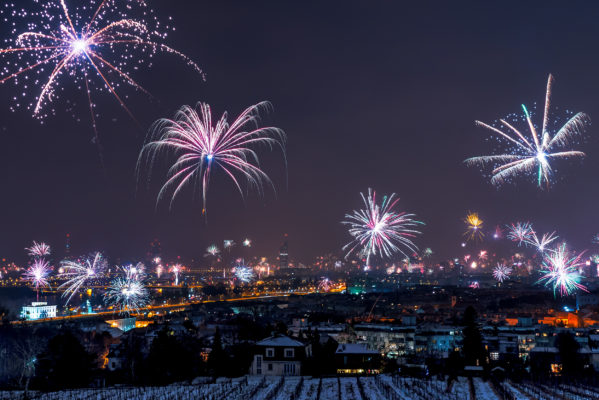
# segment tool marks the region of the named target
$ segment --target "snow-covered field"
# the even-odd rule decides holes
[[[468,378],[461,377],[454,381],[447,388],[447,382],[436,378],[424,379],[384,375],[374,377],[313,378],[305,377],[246,377],[231,379],[220,378],[217,382],[195,385],[186,385],[178,384],[165,387],[144,387],[140,388],[124,387],[97,389],[85,389],[46,393],[30,392],[30,398],[36,400],[167,400],[173,399],[184,400],[224,400],[369,400],[501,400],[491,383],[478,378],[472,378],[473,399]],[[599,398],[599,389],[586,387],[568,385],[550,386],[505,381],[502,385],[503,390],[508,393],[516,400],[549,399],[587,400]],[[15,400],[24,398],[22,391],[0,391],[0,400]]]

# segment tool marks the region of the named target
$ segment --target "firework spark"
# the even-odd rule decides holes
[[[423,252],[423,257],[426,258],[430,258],[434,253],[431,248],[425,248]]]
[[[101,253],[97,252],[91,257],[87,258],[82,262],[78,261],[62,261],[61,266],[62,272],[60,276],[68,280],[59,286],[59,289],[64,289],[62,296],[68,296],[67,300],[65,304],[68,304],[75,293],[77,293],[79,289],[91,280],[98,278],[106,268],[107,264]]]
[[[467,226],[467,230],[464,234],[464,236],[468,236],[468,240],[472,240],[476,241],[478,240],[482,240],[484,236],[482,229],[483,225],[483,220],[479,217],[477,213],[473,213],[469,212],[464,221]]]
[[[284,153],[285,133],[277,127],[258,127],[260,109],[269,108],[269,103],[261,102],[246,109],[232,123],[228,123],[228,115],[226,111],[217,123],[213,124],[210,105],[203,103],[198,103],[197,107],[184,106],[176,114],[174,119],[161,119],[154,124],[147,141],[140,154],[137,167],[139,176],[148,167],[150,173],[156,157],[162,152],[170,151],[178,157],[169,170],[167,180],[159,192],[158,201],[172,189],[171,206],[179,192],[190,182],[197,181],[202,190],[203,212],[206,213],[206,198],[213,168],[221,169],[233,182],[244,198],[244,191],[241,185],[242,178],[262,195],[264,183],[272,183],[266,173],[259,167],[257,153],[253,148],[258,145],[280,146]]]
[[[531,224],[527,222],[523,223],[518,221],[517,223],[513,224],[507,226],[508,232],[507,238],[514,242],[518,242],[518,245],[525,244],[531,241],[534,233],[533,229]]]
[[[25,249],[28,253],[29,256],[34,257],[43,257],[47,256],[51,254],[51,250],[50,246],[46,244],[47,243],[33,241],[33,243],[31,247]]]
[[[149,94],[132,76],[132,72],[151,66],[151,59],[159,52],[169,53],[177,56],[202,75],[200,68],[184,54],[162,43],[173,26],[161,23],[143,0],[112,1],[108,0],[90,0],[79,6],[69,9],[65,0],[34,0],[37,10],[18,9],[14,4],[6,6],[0,13],[6,15],[3,19],[12,25],[12,36],[6,40],[7,47],[0,50],[0,56],[6,59],[0,78],[0,83],[13,81],[22,87],[24,99],[34,90],[36,99],[29,102],[15,96],[13,106],[26,105],[36,117],[42,118],[55,111],[46,109],[50,104],[55,103],[66,88],[74,86],[82,90],[88,103],[93,127],[96,131],[96,119],[95,104],[92,100],[92,90],[109,92],[122,108],[132,116],[117,88],[124,83],[144,93]]]
[[[235,246],[236,243],[232,240],[224,240],[223,243],[223,247],[228,251],[230,251],[231,248]]]
[[[579,289],[587,292],[586,287],[580,283],[582,279],[578,269],[586,263],[582,259],[583,253],[577,254],[569,252],[564,242],[553,251],[546,253],[542,267],[545,268],[541,271],[544,275],[539,280],[539,282],[544,282],[546,286],[553,286],[554,296],[558,289],[561,296],[567,296]]]
[[[493,276],[497,281],[501,283],[505,280],[509,278],[509,277],[512,272],[512,268],[507,266],[503,264],[498,263],[496,267],[494,268],[493,272]]]
[[[242,243],[244,247],[251,247],[252,245],[252,241],[248,238],[246,238]]]
[[[50,287],[49,283],[48,278],[51,271],[51,267],[47,261],[43,259],[36,259],[32,265],[27,269],[23,275],[23,280],[30,282],[34,286],[37,293],[39,299],[39,287]]]
[[[125,276],[118,277],[113,280],[104,296],[106,303],[119,311],[119,312],[128,314],[134,311],[137,311],[149,303],[149,296],[148,291],[143,282],[139,276],[132,276],[126,272]]]
[[[475,157],[464,160],[469,165],[485,165],[490,164],[494,166],[491,182],[498,185],[513,177],[523,174],[534,173],[539,187],[544,183],[549,186],[553,170],[551,164],[552,160],[586,156],[583,152],[562,149],[570,144],[573,138],[582,134],[585,128],[591,120],[583,113],[578,113],[571,118],[553,134],[550,131],[549,121],[550,101],[553,76],[549,75],[547,86],[542,126],[540,133],[532,121],[531,116],[526,107],[522,105],[527,127],[530,131],[532,140],[528,139],[513,125],[502,119],[498,128],[476,120],[476,124],[491,131],[510,146],[509,150],[504,154]]]
[[[493,234],[493,238],[496,239],[502,239],[504,233],[502,229],[499,225],[497,225]]]
[[[384,257],[389,257],[398,252],[407,257],[407,254],[402,250],[402,246],[413,252],[417,252],[417,246],[413,243],[412,238],[421,233],[413,228],[424,224],[413,219],[414,215],[403,212],[396,212],[394,208],[399,200],[395,194],[384,196],[381,205],[377,204],[375,191],[369,188],[367,197],[361,193],[365,208],[355,211],[351,214],[346,214],[345,219],[342,224],[349,225],[349,233],[354,239],[344,247],[348,256],[357,249],[366,255],[366,265],[370,266],[370,256],[377,255]]]

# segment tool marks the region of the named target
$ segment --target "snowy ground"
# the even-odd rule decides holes
[[[233,379],[220,379],[215,383],[195,385],[173,385],[165,387],[86,389],[48,393],[30,393],[30,398],[37,400],[164,400],[172,399],[187,400],[201,399],[206,400],[273,400],[444,400],[501,400],[491,383],[478,378],[472,378],[472,384],[475,395],[472,397],[468,378],[460,377],[448,387],[446,381],[434,378],[422,379],[383,375],[373,377],[314,378],[306,377],[245,377]],[[547,386],[505,381],[501,387],[516,400],[548,399],[584,400],[599,399],[599,389],[595,388],[567,385]],[[6,392],[0,391],[0,400],[15,400],[24,398],[22,391]]]

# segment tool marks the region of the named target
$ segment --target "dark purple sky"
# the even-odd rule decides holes
[[[554,105],[599,116],[599,26],[596,22],[599,6],[586,2],[541,1],[463,2],[431,1],[411,2],[389,1],[151,1],[158,15],[174,17],[178,29],[166,41],[198,62],[208,75],[205,83],[171,55],[159,56],[152,72],[142,71],[135,75],[161,102],[154,102],[132,91],[127,102],[142,126],[134,124],[108,94],[97,96],[106,171],[101,168],[85,108],[81,109],[82,122],[76,123],[68,112],[59,112],[41,125],[24,110],[9,112],[9,99],[19,90],[12,85],[0,85],[0,179],[2,183],[0,254],[12,258],[23,257],[23,249],[34,238],[61,247],[65,232],[71,232],[74,253],[102,250],[110,257],[134,257],[144,253],[153,237],[161,238],[166,255],[199,256],[210,243],[252,237],[255,254],[274,255],[288,232],[291,256],[306,262],[326,252],[338,252],[349,236],[339,222],[345,213],[361,205],[359,192],[373,186],[380,194],[395,192],[401,197],[400,206],[427,223],[418,245],[432,247],[439,257],[456,256],[464,227],[462,220],[468,210],[478,211],[488,228],[522,219],[531,220],[540,231],[554,230],[581,250],[592,246],[589,239],[599,228],[597,211],[599,146],[594,126],[587,131],[587,140],[579,147],[589,155],[585,160],[558,164],[560,178],[550,191],[538,191],[532,181],[526,179],[497,190],[475,169],[467,169],[462,162],[466,157],[490,152],[485,130],[474,127],[474,119],[489,121],[520,110],[520,103],[542,102],[548,72],[555,74]],[[260,100],[271,100],[275,110],[265,120],[284,129],[288,136],[288,187],[281,153],[261,151],[261,163],[278,188],[277,196],[268,191],[263,199],[251,195],[245,204],[225,175],[215,173],[210,191],[208,224],[203,221],[200,201],[187,190],[169,213],[167,202],[155,208],[156,186],[136,190],[135,163],[148,128],[154,119],[171,116],[180,105],[204,101],[212,104],[216,114],[228,109],[233,114]],[[157,185],[164,178],[155,175]]]

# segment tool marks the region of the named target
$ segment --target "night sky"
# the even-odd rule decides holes
[[[133,74],[159,100],[152,100],[127,88],[127,102],[140,124],[133,122],[109,94],[96,93],[105,169],[101,166],[86,108],[80,103],[80,123],[56,103],[57,113],[40,123],[26,110],[9,111],[10,99],[20,90],[11,84],[0,85],[0,176],[2,191],[0,255],[17,260],[25,259],[23,248],[36,238],[61,249],[66,232],[71,233],[73,253],[81,254],[100,249],[110,258],[143,257],[152,239],[159,238],[166,256],[199,257],[210,243],[247,237],[254,239],[253,255],[274,256],[287,233],[292,258],[308,263],[317,255],[339,252],[350,237],[340,223],[345,213],[362,205],[359,193],[372,186],[379,194],[395,192],[400,196],[400,208],[414,213],[427,224],[416,244],[434,249],[437,260],[462,254],[463,219],[468,210],[478,211],[488,229],[518,220],[530,220],[540,231],[555,230],[579,250],[592,249],[591,238],[599,230],[598,197],[599,140],[592,124],[579,148],[587,153],[585,161],[572,160],[557,164],[560,174],[552,190],[538,190],[530,178],[497,189],[475,168],[468,169],[462,161],[469,156],[489,154],[492,147],[485,139],[489,132],[474,126],[474,119],[490,122],[520,109],[520,104],[543,103],[548,72],[555,75],[553,105],[599,117],[599,5],[591,2],[538,1],[464,2],[430,1],[222,1],[149,1],[159,16],[173,16],[177,29],[166,42],[194,59],[207,74],[205,82],[175,57],[159,54],[152,70]],[[165,176],[158,173],[149,188],[136,182],[135,165],[148,128],[156,118],[170,117],[179,106],[205,100],[219,116],[225,109],[234,114],[263,99],[272,102],[274,109],[264,121],[286,130],[288,168],[280,151],[260,150],[261,164],[276,185],[277,193],[268,190],[263,198],[250,194],[245,204],[225,174],[214,173],[208,199],[208,222],[201,214],[201,199],[187,189],[169,212],[167,201],[155,207],[156,193]],[[64,92],[61,99],[82,97],[75,88]]]

